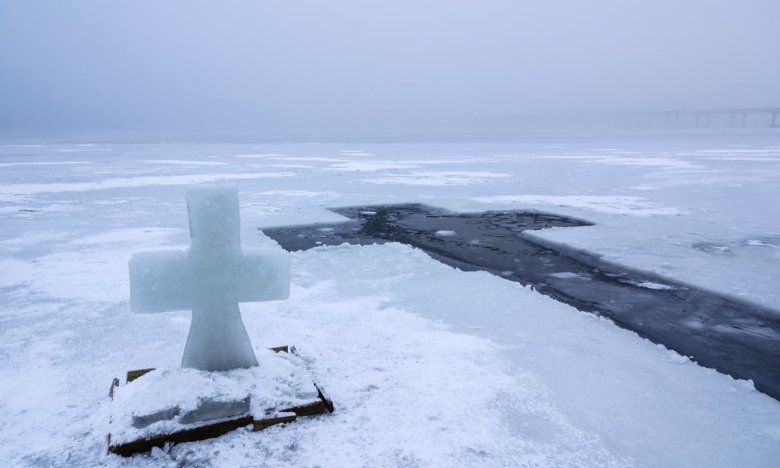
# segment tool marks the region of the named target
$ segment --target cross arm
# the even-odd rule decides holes
[[[138,313],[150,313],[189,309],[192,307],[192,284],[187,251],[183,250],[169,250],[138,253],[133,255],[129,262],[131,311]]]
[[[259,250],[249,249],[243,251],[243,256],[238,266],[233,287],[236,295],[237,302],[246,302],[279,300],[288,299],[290,291],[290,261],[288,253],[280,249]]]

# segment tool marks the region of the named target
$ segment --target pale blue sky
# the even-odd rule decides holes
[[[780,0],[590,0],[521,1],[517,0],[271,1],[72,1],[4,0],[0,3],[0,131],[158,131],[263,133],[308,132],[440,130],[503,127],[523,116],[585,111],[780,105]]]

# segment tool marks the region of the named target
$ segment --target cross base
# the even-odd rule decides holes
[[[315,377],[309,373],[312,387],[310,397],[296,400],[292,404],[290,398],[275,402],[270,398],[261,398],[260,404],[250,403],[251,393],[246,398],[223,402],[207,402],[192,411],[182,413],[179,407],[172,407],[170,403],[161,402],[158,409],[149,414],[129,415],[112,416],[112,431],[107,438],[108,452],[123,456],[144,452],[169,444],[197,441],[217,437],[240,428],[250,426],[252,431],[259,431],[275,425],[293,422],[300,417],[334,412],[333,402]],[[109,393],[113,405],[118,404],[116,395],[123,392],[129,394],[139,390],[129,384],[156,369],[149,368],[127,371],[126,385],[121,385],[118,377],[113,380]],[[298,351],[293,347],[282,346],[270,349],[277,353],[286,353],[299,359]],[[112,408],[114,413],[122,413],[122,408]]]

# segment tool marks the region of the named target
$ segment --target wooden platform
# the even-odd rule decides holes
[[[299,417],[334,412],[334,406],[332,401],[316,378],[312,376],[313,383],[318,393],[318,398],[306,404],[287,408],[268,408],[264,414],[257,415],[247,414],[230,419],[213,422],[207,422],[174,432],[148,438],[135,440],[117,444],[112,442],[111,434],[107,436],[108,452],[123,456],[129,456],[136,453],[147,452],[156,447],[162,447],[167,443],[173,444],[203,440],[219,436],[239,428],[251,425],[253,431],[259,431],[275,425],[293,422]],[[154,368],[127,371],[126,383],[129,383],[154,369]],[[283,346],[270,349],[276,352],[288,352],[300,357],[294,347]],[[119,378],[114,378],[109,391],[109,398],[113,399],[115,388],[120,385]]]

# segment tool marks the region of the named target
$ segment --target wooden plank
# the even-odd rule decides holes
[[[309,403],[280,411],[286,413],[291,412],[299,416],[311,416],[325,413],[327,410],[326,406],[323,400],[318,399]]]
[[[334,405],[332,400],[322,386],[319,381],[315,374],[310,370],[309,370],[319,397],[325,405],[325,407],[329,413],[333,413],[335,409]],[[295,346],[292,346],[289,351],[289,352],[302,359],[302,357]]]
[[[315,387],[318,391],[318,395],[324,404],[326,409],[329,413],[333,413],[335,409],[334,404],[332,400],[327,393],[324,388],[314,376],[313,378]]]
[[[146,368],[144,369],[132,370],[127,372],[127,375],[126,382],[129,383],[138,378],[154,370],[156,368]]]
[[[240,418],[214,423],[190,429],[162,435],[147,439],[142,439],[129,442],[123,444],[109,445],[108,452],[123,456],[129,456],[137,453],[150,451],[154,447],[163,447],[165,443],[178,443],[196,441],[217,437],[224,434],[239,428],[252,424],[253,420],[252,416],[245,416]]]
[[[120,384],[120,382],[118,378],[114,378],[111,385],[109,392],[109,397],[112,401],[115,388],[119,386]]]
[[[253,431],[259,431],[265,429],[274,425],[292,422],[297,419],[297,414],[283,414],[277,416],[262,418],[264,419],[257,419],[253,421]]]

